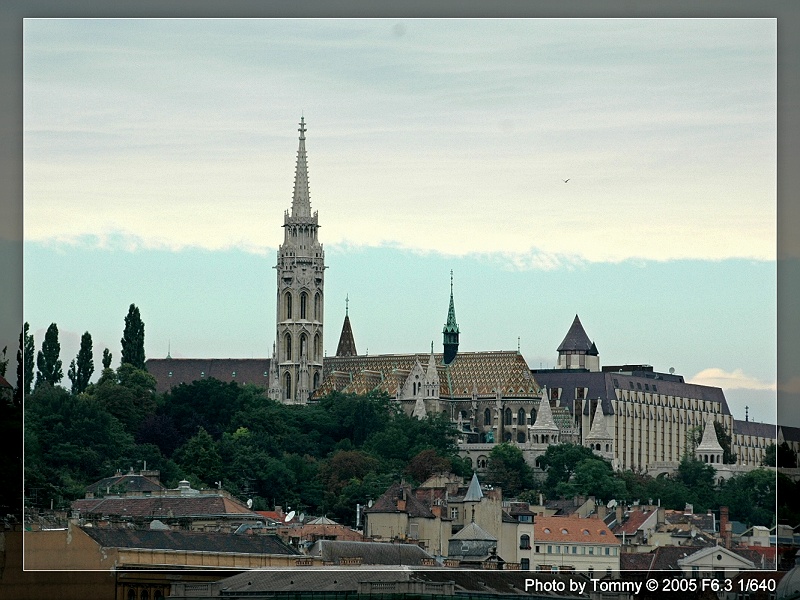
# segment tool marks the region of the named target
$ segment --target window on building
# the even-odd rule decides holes
[[[313,382],[313,388],[316,390],[319,386],[320,376],[319,372],[314,373]]]
[[[456,520],[459,518],[459,508],[457,507],[451,507],[450,511],[450,515],[451,519]]]
[[[521,536],[520,537],[520,549],[529,549],[531,548],[530,541],[530,536],[525,534]]]
[[[577,388],[576,389],[576,399],[584,399],[585,395],[585,388],[581,387]]]
[[[284,338],[285,358],[286,361],[292,361],[292,339],[290,333],[286,333]]]
[[[285,295],[285,319],[292,319],[292,297],[291,292],[287,291]]]
[[[520,408],[518,412],[517,421],[518,425],[522,426],[526,425],[526,414],[524,408]]]
[[[491,424],[491,412],[489,408],[486,408],[484,412],[484,425],[486,426],[490,426]]]
[[[504,412],[504,424],[507,425],[511,425],[512,423],[512,412],[510,408],[506,408]]]
[[[291,400],[292,396],[291,393],[292,381],[290,372],[286,371],[284,378],[285,396],[286,400]]]
[[[530,570],[530,560],[527,558],[522,558],[520,562],[521,571],[522,570]]]

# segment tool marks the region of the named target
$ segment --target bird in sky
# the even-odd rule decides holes
[[[569,178],[564,180],[563,179],[564,183],[566,183],[572,178]]]

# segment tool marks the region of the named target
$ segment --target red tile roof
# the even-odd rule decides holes
[[[549,517],[540,517],[535,520],[534,527],[534,539],[538,542],[568,543],[579,544],[598,544],[619,546],[620,542],[602,520],[594,518],[566,517],[553,516]]]

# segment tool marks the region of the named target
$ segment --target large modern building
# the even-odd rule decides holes
[[[648,365],[602,366],[597,345],[589,338],[577,314],[558,348],[557,368],[532,370],[518,351],[459,352],[460,327],[457,322],[452,271],[450,281],[450,293],[440,352],[433,347],[414,354],[359,355],[347,309],[335,356],[323,357],[325,255],[318,238],[318,212],[311,212],[306,147],[306,124],[301,118],[292,206],[284,215],[284,240],[278,249],[276,330],[271,359],[149,359],[146,368],[157,379],[159,391],[205,378],[256,384],[267,388],[269,397],[290,404],[307,404],[333,391],[358,394],[381,390],[395,399],[407,413],[422,419],[431,414],[443,414],[459,427],[461,451],[479,472],[486,466],[492,447],[508,441],[519,446],[531,464],[553,444],[565,442],[581,443],[612,462],[615,468],[658,474],[674,470],[687,452],[713,465],[722,477],[762,465],[767,447],[776,440],[775,426],[733,419],[722,389],[688,383],[679,374],[658,372]],[[725,465],[716,428],[731,438],[731,453],[737,457],[737,465]]]

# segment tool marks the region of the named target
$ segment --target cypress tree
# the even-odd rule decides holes
[[[23,387],[25,395],[30,395],[33,384],[34,378],[35,350],[34,336],[29,333],[29,325],[26,321],[23,327],[22,338],[23,336],[22,361]]]
[[[58,329],[56,324],[52,323],[48,328],[43,342],[42,347],[37,356],[37,364],[36,385],[46,382],[54,386],[58,384],[63,378],[62,363],[59,357],[60,353],[60,345],[58,337]]]
[[[132,303],[129,308],[128,314],[125,318],[125,326],[121,342],[122,346],[121,355],[121,364],[130,364],[138,369],[144,369],[145,358],[144,347],[144,324],[141,318],[139,309]]]
[[[72,383],[72,394],[78,394],[86,390],[94,370],[92,343],[92,339],[89,332],[85,332],[81,339],[81,346],[78,355],[71,363],[68,375]]]

